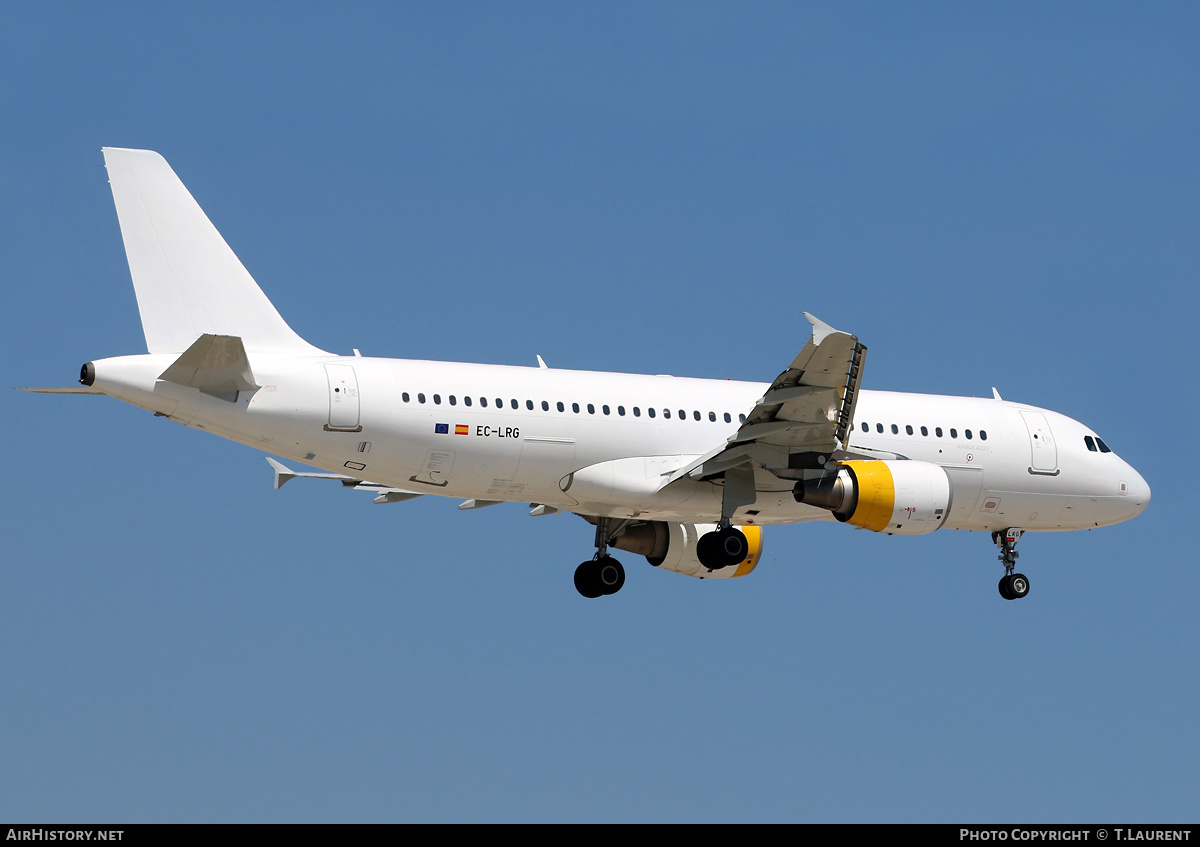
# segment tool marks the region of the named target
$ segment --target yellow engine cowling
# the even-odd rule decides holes
[[[659,568],[690,576],[705,578],[729,578],[743,576],[751,572],[760,561],[763,544],[762,527],[754,525],[738,527],[747,537],[749,552],[745,560],[737,565],[710,571],[696,558],[696,543],[702,535],[716,529],[716,524],[687,524],[672,522],[651,521],[627,527],[609,546],[645,556],[649,562]]]
[[[940,529],[948,516],[952,493],[949,477],[941,467],[928,462],[867,460],[843,462],[836,472],[819,478],[802,480],[795,487],[794,496],[797,501],[830,510],[838,520],[873,531],[891,534],[924,534]]]

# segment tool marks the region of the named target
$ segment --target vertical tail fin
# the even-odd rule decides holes
[[[323,352],[304,341],[285,322],[163,157],[154,151],[104,147],[104,155],[148,349],[152,353],[183,353],[203,334],[239,336],[247,350],[287,352],[316,355]]]

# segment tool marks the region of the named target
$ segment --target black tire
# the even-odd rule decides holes
[[[595,567],[595,582],[603,595],[611,595],[616,593],[623,587],[625,580],[625,571],[620,562],[614,558],[606,556],[594,563]]]
[[[716,534],[715,532],[710,532],[703,535],[697,540],[696,549],[696,555],[699,562],[705,567],[711,570],[719,569],[724,566],[717,561],[714,542]]]
[[[718,532],[718,548],[721,558],[726,561],[726,566],[738,565],[746,559],[749,554],[749,544],[745,534],[732,526]]]
[[[1004,599],[1009,600],[1016,599],[1012,595],[1009,588],[1009,577],[1006,575],[1000,579],[998,588],[1000,594]]]
[[[704,566],[713,570],[737,565],[746,559],[749,553],[748,541],[741,531],[733,527],[707,533],[699,539],[697,546],[697,557]]]
[[[577,591],[585,598],[594,599],[602,596],[603,592],[598,579],[596,564],[593,559],[580,564],[577,568],[574,575],[574,581]]]
[[[1009,577],[1009,589],[1010,593],[1014,599],[1022,599],[1028,595],[1030,587],[1028,578],[1023,574],[1017,573]]]

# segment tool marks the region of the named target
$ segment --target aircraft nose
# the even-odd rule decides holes
[[[1140,514],[1149,504],[1151,497],[1151,491],[1147,482],[1137,471],[1130,467],[1129,472],[1131,478],[1127,482],[1127,495],[1133,516]]]

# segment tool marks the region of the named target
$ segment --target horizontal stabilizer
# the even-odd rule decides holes
[[[206,393],[221,396],[226,399],[240,391],[258,389],[241,338],[203,334],[171,365],[159,376],[162,380],[196,388]]]
[[[269,456],[266,460],[274,470],[274,488],[279,489],[284,484],[292,479],[299,478],[327,479],[340,481],[344,487],[375,493],[374,502],[378,504],[399,502],[423,496],[423,492],[415,492],[379,484],[340,474],[294,471]]]
[[[16,389],[34,393],[57,394],[73,394],[96,395],[102,395],[105,393],[100,390],[90,386],[70,386],[66,387],[57,387],[41,388],[23,387]]]

